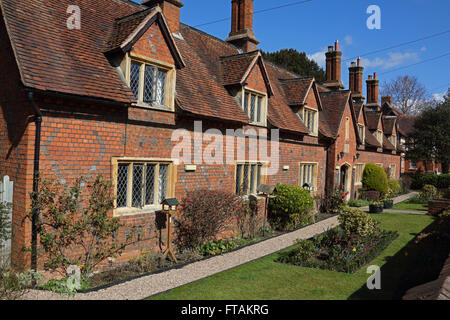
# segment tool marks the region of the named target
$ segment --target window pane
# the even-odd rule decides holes
[[[127,205],[127,193],[128,175],[128,171],[129,165],[127,164],[119,164],[118,166],[117,183],[117,207],[119,208],[126,207]]]
[[[257,118],[256,120],[257,122],[261,122],[262,102],[262,98],[258,96],[257,101]]]
[[[250,120],[255,121],[255,110],[256,96],[252,94],[251,96],[250,113]]]
[[[248,189],[249,171],[249,165],[244,165],[243,183],[243,190],[244,194],[248,194]]]
[[[168,174],[168,165],[160,165],[159,168],[159,183],[158,198],[158,202],[160,203],[165,199],[166,199],[167,194]]]
[[[133,62],[131,63],[130,78],[130,87],[136,99],[138,99],[139,92],[140,68],[141,65],[138,63]]]
[[[155,165],[151,165],[149,163],[146,167],[146,171],[145,200],[145,204],[148,205],[154,204],[154,195],[155,189],[154,191],[155,177]]]
[[[257,170],[257,186],[258,188],[261,183],[261,170],[262,166],[260,165],[258,165]]]
[[[166,76],[166,72],[162,70],[158,70],[157,75],[156,97],[156,103],[160,105],[164,105],[165,103],[165,92]]]
[[[249,94],[247,93],[245,93],[244,98],[244,111],[247,115],[248,113],[248,106]]]
[[[250,193],[255,193],[255,186],[256,180],[255,182],[256,169],[256,165],[252,165],[251,167],[250,180]]]
[[[236,194],[239,195],[240,195],[241,182],[242,170],[242,165],[237,165],[236,178]]]
[[[156,68],[153,66],[145,65],[145,70],[144,89],[143,98],[144,102],[149,103],[150,103],[154,100],[154,96],[153,92],[154,88],[154,79]]]
[[[142,205],[142,191],[143,169],[143,164],[133,164],[133,175],[132,196],[132,207],[141,207]]]

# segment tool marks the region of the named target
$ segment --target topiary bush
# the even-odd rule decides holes
[[[359,209],[354,209],[350,208],[346,209],[339,215],[338,220],[340,222],[340,226],[344,231],[348,235],[368,236],[375,234],[379,230],[377,221],[375,220],[366,213]]]
[[[176,238],[175,243],[180,250],[187,249],[197,249],[206,242],[214,240],[220,233],[231,227],[231,220],[238,215],[236,211],[246,210],[244,200],[233,193],[225,191],[204,189],[200,189],[190,193],[184,198],[183,198],[179,207],[180,213],[177,218]]]
[[[362,184],[366,190],[374,190],[379,192],[383,195],[388,192],[388,179],[386,174],[384,170],[380,167],[376,165],[368,163],[365,167],[363,173]]]
[[[290,230],[300,226],[304,226],[313,222],[313,216],[310,214],[314,206],[314,200],[308,191],[298,186],[278,185],[275,192],[275,198],[270,199],[269,204],[269,219],[273,227],[280,230]]]

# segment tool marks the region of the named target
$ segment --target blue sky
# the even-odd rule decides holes
[[[323,66],[325,51],[328,45],[332,45],[335,40],[339,40],[344,60],[373,51],[450,30],[450,21],[448,17],[450,10],[450,0],[313,0],[309,2],[255,14],[254,19],[254,31],[260,43],[259,48],[266,51],[273,51],[285,48],[293,48],[305,52]],[[406,74],[417,76],[431,94],[444,94],[450,86],[450,55],[428,62],[400,70],[397,69],[450,53],[450,32],[443,35],[401,47],[362,57],[366,76],[376,71],[381,82]],[[183,0],[184,4],[181,13],[181,21],[189,25],[195,26],[231,16],[231,0]],[[197,28],[222,39],[228,36],[231,21],[225,21],[197,27]],[[381,30],[368,30],[366,22],[370,15],[365,12],[370,5],[378,5],[381,10]],[[299,2],[295,0],[254,0],[254,11]],[[342,67],[344,84],[348,87],[348,65],[351,61],[346,61]]]

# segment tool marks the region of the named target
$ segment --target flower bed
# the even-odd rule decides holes
[[[348,273],[353,273],[379,255],[398,235],[396,232],[382,231],[378,234],[360,238],[350,239],[344,236],[342,229],[337,228],[315,237],[310,240],[304,240],[311,245],[307,245],[298,243],[294,249],[288,252],[282,253],[277,260],[278,262],[287,263],[300,266],[323,269]],[[304,250],[311,250],[311,254],[305,254]]]
[[[339,218],[341,225],[322,234],[316,236],[309,240],[298,240],[297,244],[292,250],[281,253],[277,259],[278,262],[287,263],[300,266],[316,268],[349,273],[353,273],[380,254],[398,235],[398,233],[379,229],[376,221],[371,218],[370,216],[358,209],[347,209],[342,212]]]

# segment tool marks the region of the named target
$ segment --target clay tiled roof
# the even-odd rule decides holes
[[[369,129],[370,130],[378,130],[378,125],[380,120],[381,114],[381,112],[365,111],[367,125]]]
[[[286,97],[289,104],[293,106],[304,105],[307,97],[308,93],[312,87],[314,82],[314,78],[297,78],[293,79],[280,79],[284,93]]]
[[[122,45],[123,42],[131,35],[133,31],[137,29],[142,22],[152,13],[155,11],[154,8],[152,8],[135,13],[129,16],[118,19],[115,21],[112,32],[107,42],[108,48],[113,49]]]
[[[226,54],[229,55],[238,53],[236,48],[220,40],[205,34],[188,26],[181,24],[180,31],[184,40],[176,38],[175,41],[187,67],[177,71],[177,79],[176,88],[177,98],[182,109],[191,113],[221,119],[249,123],[248,116],[244,113],[238,104],[222,84],[220,76],[220,70],[219,57]]]
[[[220,57],[220,60],[222,68],[222,77],[224,85],[228,85],[241,84],[248,72],[252,64],[259,55],[259,51],[256,51],[245,54],[242,54],[224,57]]]
[[[138,5],[118,0],[96,0],[94,5],[88,5],[88,2],[79,0],[66,1],[54,0],[2,0],[0,3],[3,17],[6,23],[9,36],[18,64],[23,84],[27,87],[43,90],[116,101],[126,103],[130,103],[135,101],[133,94],[126,84],[122,82],[116,70],[112,67],[103,53],[105,48],[106,38],[111,32],[115,19],[129,15],[141,10]],[[70,30],[64,25],[68,17],[67,10],[68,4],[77,5],[84,8],[82,17],[81,30]]]
[[[339,129],[346,106],[349,101],[350,97],[350,91],[320,91],[320,96],[323,106],[323,111],[320,116],[322,120],[326,125],[333,137],[335,137],[338,135]]]
[[[381,145],[375,137],[369,130],[366,126],[365,129],[365,144],[370,146],[377,147],[381,147]]]
[[[383,128],[383,132],[388,135],[392,135],[393,133],[397,118],[393,116],[388,116],[390,117],[384,116],[382,118]]]
[[[297,115],[293,111],[290,107],[283,93],[282,84],[279,79],[294,78],[298,77],[298,76],[269,62],[265,62],[266,67],[273,90],[273,95],[269,100],[269,120],[273,126],[286,130],[305,134],[309,134],[309,131]]]
[[[363,109],[363,103],[361,102],[362,103],[357,103],[353,102],[353,106],[354,112],[356,119],[359,119],[360,114]]]
[[[395,146],[391,143],[385,135],[383,135],[383,148],[390,151],[394,151],[396,150]]]
[[[398,118],[398,129],[400,133],[404,136],[407,136],[411,134],[414,130],[414,123],[417,116],[413,115],[400,115]]]

